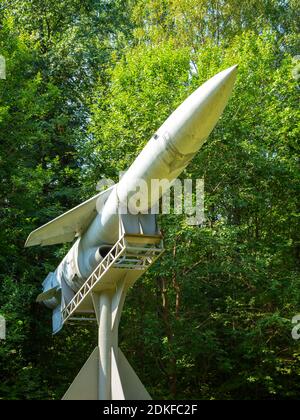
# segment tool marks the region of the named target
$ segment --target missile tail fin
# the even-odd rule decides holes
[[[58,292],[56,287],[51,289],[50,289],[44,292],[39,294],[36,299],[36,302],[40,303],[51,299],[54,298],[56,298]]]

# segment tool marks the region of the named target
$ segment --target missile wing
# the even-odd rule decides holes
[[[99,198],[103,204],[109,196],[112,188],[108,188],[108,189],[95,195],[91,198],[35,230],[29,235],[25,244],[25,247],[29,247],[37,245],[43,246],[63,243],[68,242],[72,242],[77,237],[82,235],[96,215],[99,210],[99,207],[96,208],[97,202],[99,203]]]

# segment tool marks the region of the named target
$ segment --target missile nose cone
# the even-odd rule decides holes
[[[236,79],[238,67],[237,63],[236,65],[233,66],[219,73],[215,76],[212,78],[219,76],[220,82],[220,83],[228,85],[229,89],[231,86],[231,89],[229,93],[229,97]]]
[[[218,121],[227,103],[232,91],[236,78],[238,65],[235,65],[222,71],[211,78],[190,95],[173,113],[162,127],[163,131],[167,131],[170,139],[172,143],[181,154],[191,154],[197,152],[209,135]]]
[[[232,72],[236,71],[238,67],[238,64],[236,64],[232,66],[225,70],[223,71],[231,73]]]

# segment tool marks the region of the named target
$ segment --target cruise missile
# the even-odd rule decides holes
[[[150,234],[157,229],[155,218],[143,216],[149,214],[165,191],[161,188],[158,196],[151,193],[151,181],[166,179],[171,182],[179,176],[202,146],[217,123],[227,103],[232,91],[236,77],[237,66],[232,66],[211,78],[196,90],[175,110],[155,133],[117,184],[93,197],[34,231],[30,234],[26,242],[25,247],[37,245],[41,246],[76,241],[55,271],[49,274],[43,283],[43,291],[37,299],[53,310],[53,327],[54,333],[61,328],[60,313],[62,305],[66,305],[117,241],[119,237],[119,212],[120,206],[126,206],[129,200],[139,187],[141,179],[149,187],[138,208],[129,210],[133,216],[129,221],[131,232],[136,233],[142,231]]]

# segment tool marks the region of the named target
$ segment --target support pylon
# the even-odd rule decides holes
[[[118,346],[118,331],[121,314],[128,288],[128,283],[125,275],[119,283],[114,291],[109,289],[99,293],[93,293],[92,297],[98,324],[98,344],[62,399],[64,400],[151,400],[150,396],[124,355]]]

